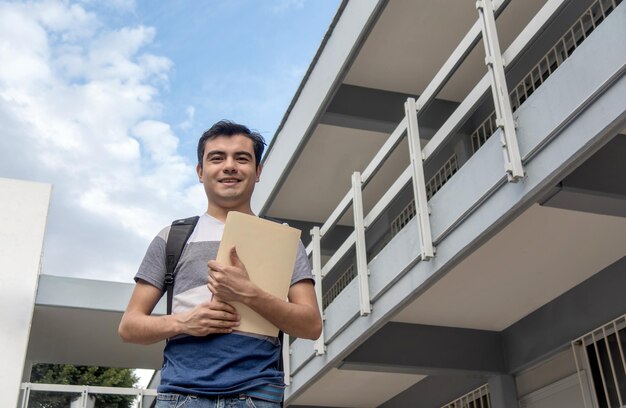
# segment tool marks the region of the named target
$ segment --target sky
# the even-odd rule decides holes
[[[260,132],[270,141],[337,10],[340,0],[106,0],[51,0],[20,2],[0,1],[0,177],[48,183],[53,187],[45,237],[42,274],[130,282],[152,238],[174,219],[199,214],[206,210],[206,198],[195,174],[197,139],[215,122],[224,118],[243,123]]]

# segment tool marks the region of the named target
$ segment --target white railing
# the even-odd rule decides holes
[[[626,405],[626,360],[625,356],[626,340],[626,314],[572,341],[572,347],[585,408],[608,407],[622,407]],[[591,387],[582,387],[588,382]],[[590,405],[589,401],[594,401]]]
[[[472,391],[445,405],[440,408],[491,408],[491,402],[489,390],[487,384],[485,384]]]
[[[436,255],[430,230],[429,212],[438,210],[428,208],[423,169],[424,163],[445,145],[482,101],[484,95],[491,89],[496,112],[490,132],[501,129],[504,158],[504,175],[512,182],[518,181],[523,175],[522,162],[519,152],[512,117],[512,103],[506,96],[510,95],[504,80],[504,69],[516,61],[568,0],[548,0],[503,53],[499,51],[495,21],[495,17],[508,2],[504,0],[481,0],[477,2],[479,17],[417,100],[408,99],[405,105],[405,115],[362,173],[354,173],[352,180],[352,186],[317,232],[319,241],[336,225],[349,208],[353,207],[355,229],[339,247],[325,264],[321,267],[321,248],[312,242],[306,249],[319,270],[316,287],[322,288],[322,280],[348,253],[355,246],[357,255],[356,274],[359,280],[359,308],[361,317],[370,313],[367,264],[364,239],[367,228],[380,217],[389,205],[409,182],[413,184],[415,214],[419,216],[417,224],[420,247],[416,257],[418,261],[428,260]],[[431,103],[482,37],[485,41],[487,72],[478,82],[423,148],[419,144],[418,125],[420,112]],[[408,139],[411,164],[405,169],[367,214],[362,214],[361,192],[373,178],[406,135]],[[615,6],[617,0],[597,0],[602,4],[609,2]],[[316,341],[316,355],[323,347]],[[596,16],[594,26],[600,22]],[[513,103],[516,108],[520,105]]]
[[[45,392],[71,394],[76,394],[77,399],[81,408],[87,408],[90,397],[97,395],[136,396],[136,408],[142,408],[143,397],[150,396],[157,397],[157,391],[153,389],[123,388],[119,387],[107,387],[99,386],[77,385],[51,384],[30,383],[22,383],[20,388],[23,390],[21,408],[28,408],[30,397],[32,392]]]
[[[560,65],[571,56],[573,52],[617,6],[623,0],[596,0],[563,35],[554,45],[513,89],[509,94],[512,111],[515,112],[528,97],[533,94]],[[471,135],[472,150],[475,153],[497,129],[496,122],[496,112],[492,112]]]

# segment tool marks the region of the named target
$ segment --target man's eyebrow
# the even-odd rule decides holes
[[[246,151],[239,151],[234,154],[238,156],[244,155],[250,158],[254,157],[252,155],[252,154]]]
[[[206,154],[207,158],[209,156],[222,154],[222,155],[226,153],[224,151],[216,150],[211,150],[213,151],[208,151]]]

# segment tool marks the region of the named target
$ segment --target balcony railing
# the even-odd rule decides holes
[[[584,335],[572,342],[572,348],[574,355],[585,408],[600,407],[622,407],[626,405],[626,314]],[[591,387],[582,387],[588,382]]]
[[[441,407],[442,408],[491,408],[491,400],[488,385],[484,384],[476,389]]]
[[[409,98],[405,105],[405,115],[364,170],[353,174],[351,187],[322,226],[312,229],[313,240],[306,250],[311,257],[317,282],[318,299],[322,312],[348,285],[358,288],[358,315],[365,316],[371,312],[372,300],[369,293],[369,275],[365,242],[367,229],[383,215],[405,187],[412,182],[413,200],[402,213],[396,227],[388,226],[396,232],[410,224],[417,229],[419,248],[414,262],[428,261],[437,254],[435,245],[459,224],[460,218],[453,222],[436,236],[432,236],[430,229],[430,212],[437,213],[438,207],[429,208],[429,200],[448,180],[452,179],[460,166],[457,158],[447,167],[439,181],[429,188],[424,176],[424,166],[445,146],[458,139],[457,132],[484,101],[484,97],[491,89],[496,118],[486,120],[482,126],[482,139],[473,141],[476,150],[494,133],[500,134],[503,157],[503,177],[514,183],[524,176],[512,114],[563,63],[573,53],[571,41],[577,48],[621,2],[621,0],[598,0],[591,5],[574,25],[566,30],[565,35],[535,64],[512,91],[508,91],[504,77],[505,69],[518,62],[529,46],[557,16],[568,0],[548,0],[517,36],[505,52],[500,52],[495,24],[495,18],[509,2],[505,0],[477,1],[479,17],[416,101]],[[421,112],[434,100],[482,37],[485,43],[487,71],[423,148],[420,145],[418,124]],[[365,215],[360,194],[382,167],[387,159],[406,136],[408,142],[410,163]],[[354,230],[336,250],[322,266],[320,242],[327,233],[335,227],[351,206],[353,210]],[[325,294],[321,294],[322,280],[340,265],[345,265],[345,258],[351,253],[355,253],[356,262]],[[315,345],[315,354],[322,355],[327,345],[324,331]],[[334,327],[330,342],[353,320],[349,319],[339,327]],[[481,202],[496,190],[490,190],[477,199]],[[572,36],[572,41],[564,40],[568,35]],[[458,217],[467,217],[466,212]],[[408,222],[417,217],[416,222]]]
[[[533,94],[560,65],[571,56],[575,50],[604,20],[623,0],[597,0],[579,17],[554,45],[527,74],[513,89],[509,94],[513,112],[515,112],[528,97]],[[495,111],[481,123],[476,130],[471,133],[471,143],[474,154],[497,129]]]
[[[574,51],[623,0],[597,0],[571,25],[548,52],[529,70],[527,74],[513,89],[509,94],[512,111],[516,111],[528,97],[538,89]],[[426,183],[427,201],[453,176],[460,167],[455,153]],[[471,139],[472,153],[476,152],[498,128],[496,124],[496,113],[492,112],[470,135]],[[340,276],[337,280],[323,295],[323,309],[357,276],[354,265],[350,265]],[[390,234],[389,238],[394,236],[411,221],[416,214],[415,202],[411,200],[389,224]],[[325,268],[326,273],[330,268]]]
[[[64,395],[73,394],[75,397],[75,403],[71,406],[77,406],[81,408],[88,408],[90,399],[97,395],[134,396],[136,396],[136,408],[143,408],[143,397],[157,397],[157,391],[153,389],[145,389],[97,386],[79,385],[51,384],[31,383],[21,383],[22,399],[21,408],[27,408],[32,405],[29,405],[31,394],[39,392],[66,394]]]

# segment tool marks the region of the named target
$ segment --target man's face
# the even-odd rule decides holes
[[[235,135],[231,136],[219,136],[205,142],[202,166],[198,165],[197,170],[198,175],[204,186],[210,206],[215,206],[225,209],[244,209],[249,207],[252,194],[255,184],[259,179],[261,168],[256,166],[252,139],[242,135]]]

